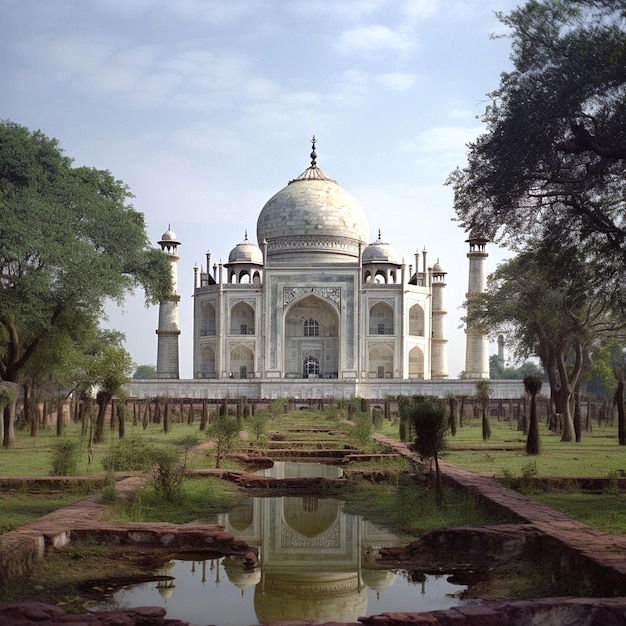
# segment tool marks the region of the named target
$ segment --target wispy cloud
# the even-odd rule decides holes
[[[416,44],[413,34],[402,27],[396,29],[380,24],[361,26],[347,30],[342,33],[336,45],[336,50],[345,55],[358,54],[376,54],[384,52],[406,53],[413,49]]]
[[[413,73],[408,73],[394,72],[392,73],[381,74],[375,77],[377,82],[394,91],[403,92],[410,90],[417,80],[417,75]]]
[[[330,19],[357,20],[371,15],[388,6],[396,0],[293,0],[287,4],[287,10],[292,13],[303,16],[322,16]]]

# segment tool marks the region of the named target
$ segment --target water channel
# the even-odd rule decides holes
[[[218,522],[230,532],[259,549],[259,566],[247,571],[239,561],[231,557],[208,560],[173,560],[160,571],[171,579],[134,586],[117,592],[110,603],[100,605],[94,609],[128,608],[135,606],[161,606],[167,609],[167,618],[184,620],[194,625],[242,626],[292,620],[356,622],[358,617],[394,611],[418,612],[449,608],[462,602],[460,596],[466,587],[448,582],[445,576],[411,576],[405,572],[394,572],[377,568],[376,555],[379,547],[400,544],[396,536],[360,517],[344,513],[342,500],[312,497],[255,498],[221,516]],[[323,465],[281,462],[263,473],[280,478],[299,476],[340,476],[341,468]]]

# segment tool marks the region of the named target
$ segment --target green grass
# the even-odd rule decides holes
[[[77,474],[85,476],[103,476],[105,472],[103,468],[103,461],[111,451],[114,444],[119,441],[117,431],[105,430],[106,442],[93,446],[93,457],[89,463],[88,436],[81,436],[80,424],[70,424],[65,427],[63,436],[58,438],[54,427],[49,427],[40,431],[36,437],[32,437],[26,432],[18,430],[16,442],[8,448],[0,448],[0,476],[11,477],[21,476],[25,477],[46,476],[51,475],[53,449],[55,445],[60,439],[67,438],[77,439],[80,443],[78,458]],[[125,438],[139,437],[149,445],[170,445],[182,447],[186,438],[196,436],[200,443],[207,441],[207,435],[201,432],[198,424],[191,425],[183,424],[170,424],[170,431],[164,434],[162,425],[152,423],[144,430],[141,425],[133,426],[129,421],[126,426]],[[205,454],[193,461],[199,467],[211,467],[210,463]]]
[[[530,461],[536,462],[537,476],[586,477],[604,477],[626,469],[626,446],[619,446],[617,436],[617,427],[595,427],[592,433],[583,432],[581,442],[560,442],[560,436],[552,433],[542,426],[540,430],[541,451],[539,455],[527,455],[525,451],[525,437],[522,432],[518,431],[514,422],[500,422],[492,418],[491,423],[492,436],[487,442],[483,442],[480,420],[473,420],[462,428],[458,428],[456,437],[448,436],[448,449],[443,456],[444,460],[451,462],[470,471],[501,476],[507,473],[516,476],[520,475],[524,466]],[[477,448],[472,450],[466,448]]]
[[[626,534],[626,499],[623,495],[568,493],[544,493],[532,497],[564,513],[570,517],[604,532],[615,534]]]
[[[81,490],[70,490],[56,491],[46,490],[26,491],[22,490],[16,491],[7,491],[0,493],[0,530],[0,534],[11,531],[35,520],[55,510],[69,505],[83,498],[88,494],[83,487]]]
[[[238,492],[233,485],[216,478],[195,478],[183,480],[181,495],[173,500],[164,500],[158,497],[152,488],[148,486],[138,493],[129,502],[119,506],[111,507],[107,518],[111,521],[125,522],[130,521],[185,523],[194,522],[216,524],[216,515],[227,511],[241,503],[247,496]]]

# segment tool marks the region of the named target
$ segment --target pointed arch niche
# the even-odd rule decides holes
[[[425,336],[425,316],[423,308],[419,304],[415,304],[409,308],[409,335],[414,336]]]
[[[284,323],[284,371],[286,377],[295,378],[309,377],[336,378],[339,370],[339,314],[333,305],[319,297],[312,294],[293,302],[285,312]],[[319,365],[317,373],[312,365],[316,361]]]
[[[370,347],[368,354],[368,358],[369,364],[368,369],[370,378],[393,378],[393,363],[394,355],[393,351],[389,346],[383,345],[375,345]]]
[[[216,378],[216,368],[215,353],[212,347],[208,346],[203,346],[200,351],[199,377],[209,379]]]
[[[232,349],[230,353],[230,378],[243,379],[254,377],[254,352],[248,347],[242,344],[239,344]]]
[[[255,312],[252,306],[246,302],[240,301],[231,308],[230,321],[230,335],[251,335],[255,334]]]
[[[385,335],[394,335],[394,311],[391,305],[385,302],[378,302],[369,309],[369,334],[372,335],[380,334]]]
[[[409,378],[414,379],[424,379],[424,352],[417,346],[411,349],[408,356],[409,360]]]
[[[214,306],[210,303],[206,303],[202,305],[200,313],[200,336],[215,336],[216,332],[216,312]]]

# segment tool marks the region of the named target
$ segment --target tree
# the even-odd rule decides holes
[[[104,345],[98,350],[89,366],[89,373],[96,391],[96,401],[98,405],[98,411],[93,441],[95,443],[103,443],[106,411],[112,400],[122,389],[129,379],[132,371],[132,356],[120,345]]]
[[[132,376],[133,379],[153,379],[157,378],[156,366],[149,364],[145,364],[136,366],[135,370]]]
[[[540,450],[539,431],[537,401],[537,396],[540,394],[543,382],[541,377],[536,375],[528,375],[523,380],[526,393],[530,396],[530,416],[526,447],[526,453],[529,455],[538,455]]]
[[[435,468],[436,501],[440,505],[444,502],[443,482],[439,464],[439,456],[446,444],[445,438],[449,425],[449,421],[445,419],[445,407],[443,402],[428,397],[414,402],[410,410],[410,415],[415,435],[415,449],[423,458],[433,460]]]
[[[535,246],[502,264],[488,278],[487,291],[468,302],[468,317],[475,324],[480,324],[492,333],[505,335],[520,357],[538,356],[546,371],[557,412],[563,416],[564,425],[562,441],[571,441],[574,437],[571,403],[572,396],[587,362],[590,348],[599,338],[611,335],[623,328],[625,321],[621,313],[623,293],[619,282],[599,281],[596,267],[578,247],[551,240],[536,242]]]
[[[598,345],[594,352],[594,372],[597,377],[605,373],[604,389],[611,393],[613,402],[618,414],[618,441],[620,445],[626,445],[626,412],[624,403],[626,375],[626,351],[624,337],[612,337]]]
[[[462,226],[469,232],[478,232],[489,239],[520,247],[529,238],[549,230],[581,243],[611,271],[623,271],[626,266],[626,102],[626,9],[623,3],[604,0],[531,0],[508,15],[497,14],[500,20],[511,29],[513,71],[501,74],[500,85],[489,97],[491,101],[483,117],[487,131],[469,146],[468,166],[451,174],[448,182],[453,186],[455,211]]]
[[[166,255],[149,245],[143,215],[134,210],[128,202],[132,196],[126,186],[109,172],[86,167],[72,167],[72,160],[63,154],[56,140],[47,138],[41,131],[31,132],[13,122],[0,122],[0,299],[0,380],[20,383],[26,366],[40,348],[43,341],[60,323],[67,314],[93,319],[103,318],[104,303],[109,298],[120,301],[128,291],[140,285],[144,288],[147,302],[157,302],[171,297],[171,273]],[[5,411],[5,424],[11,424],[12,416]]]
[[[489,386],[489,380],[480,380],[476,382],[476,397],[478,400],[481,408],[482,428],[482,437],[485,442],[491,437],[491,430],[489,421],[488,410],[489,402],[491,394],[491,390]]]
[[[489,378],[493,380],[522,380],[529,375],[543,376],[543,369],[537,364],[531,361],[526,361],[517,367],[511,366],[506,366],[496,353],[489,357],[490,373]]]
[[[210,438],[215,442],[216,448],[216,459],[215,468],[218,469],[221,467],[221,461],[229,452],[234,442],[239,436],[240,429],[238,420],[235,417],[227,415],[216,416],[210,424],[207,432]]]

